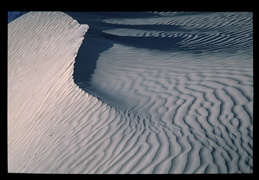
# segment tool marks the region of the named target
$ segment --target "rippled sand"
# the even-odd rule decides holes
[[[45,173],[175,173],[253,173],[253,95],[252,14],[247,12],[195,13],[101,12],[90,13],[80,12],[68,13],[54,12],[29,12],[8,24],[8,172]]]

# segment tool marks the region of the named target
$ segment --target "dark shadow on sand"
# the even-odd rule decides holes
[[[90,84],[92,76],[96,68],[97,62],[99,57],[102,52],[106,51],[113,46],[113,44],[119,44],[152,50],[156,50],[172,52],[186,52],[196,54],[213,53],[217,53],[218,51],[231,53],[241,46],[240,45],[235,43],[236,39],[226,41],[226,43],[222,43],[220,34],[216,36],[212,36],[208,33],[215,30],[207,28],[205,29],[197,28],[192,30],[196,30],[200,39],[210,40],[199,44],[199,40],[189,40],[185,42],[184,41],[188,35],[192,34],[191,30],[187,29],[179,25],[161,24],[130,24],[110,23],[106,20],[111,18],[116,19],[128,17],[133,18],[141,18],[156,17],[157,14],[136,12],[135,13],[115,12],[65,12],[81,24],[89,24],[89,29],[79,50],[75,61],[73,78],[75,83],[82,89],[87,92],[90,92]],[[121,28],[126,30],[143,30],[142,36],[136,35],[137,36],[118,35],[110,33],[106,30],[111,30]],[[145,32],[150,30],[158,31],[154,36],[145,35]],[[166,32],[179,32],[178,36],[168,36],[163,34]],[[236,46],[232,45],[236,44]]]
[[[73,76],[74,80],[75,83],[83,90],[88,92],[88,88],[90,87],[90,83],[92,75],[94,72],[96,68],[97,61],[99,57],[100,53],[101,53],[107,50],[113,46],[113,44],[107,41],[103,41],[103,39],[101,40],[97,37],[92,36],[90,33],[87,33],[83,42],[79,49],[78,53],[75,59],[74,70]]]
[[[73,76],[75,84],[77,84],[80,88],[89,93],[90,91],[90,82],[93,74],[96,68],[97,61],[101,53],[107,50],[113,46],[113,42],[108,39],[104,37],[102,31],[103,31],[105,27],[99,26],[101,19],[96,19],[92,20],[91,14],[86,13],[70,12],[65,12],[73,18],[77,20],[80,24],[88,24],[89,28],[79,49],[77,55],[75,59],[74,70]]]

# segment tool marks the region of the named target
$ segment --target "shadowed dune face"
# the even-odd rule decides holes
[[[253,169],[253,99],[252,14],[244,12],[216,13],[182,13],[102,12],[68,12],[69,15],[81,24],[88,24],[90,28],[84,36],[85,28],[62,13],[35,12],[25,16],[9,25],[8,56],[9,60],[8,99],[9,112],[8,129],[8,164],[12,172],[75,173],[224,173],[251,173]],[[81,45],[83,35],[85,40]]]
[[[214,91],[218,83],[219,88],[228,87],[226,80],[240,86],[241,81],[232,77],[238,74],[244,83],[251,82],[252,73],[251,69],[252,65],[251,61],[252,53],[252,27],[251,14],[247,13],[148,13],[134,12],[130,13],[116,12],[77,12],[75,13],[68,13],[80,23],[89,24],[90,28],[80,49],[76,58],[74,73],[74,82],[87,92],[91,93],[109,103],[119,103],[119,106],[124,105],[129,108],[143,107],[143,102],[145,105],[154,103],[150,98],[156,96],[168,96],[168,98],[178,95],[177,87],[183,88],[195,85],[201,88],[207,84],[215,84],[212,88]],[[251,100],[251,92],[247,92],[246,97]],[[246,93],[239,87],[237,87],[238,91]],[[140,104],[139,99],[146,99],[142,97],[147,99]]]
[[[74,81],[80,88],[86,91],[88,91],[89,86],[90,88],[89,82],[91,81],[91,77],[94,72],[96,68],[96,64],[101,52],[105,51],[112,47],[112,43],[107,41],[107,42],[100,40],[96,37],[91,37],[91,33],[90,35],[86,34],[88,35],[85,35],[85,39],[79,49],[74,66],[74,71],[73,75]]]
[[[179,129],[182,137],[190,133],[196,141],[211,149],[224,147],[224,152],[231,157],[242,158],[248,166],[252,166],[252,161],[246,161],[252,157],[252,140],[251,133],[253,113],[252,112],[253,90],[252,55],[252,18],[250,13],[164,13],[148,13],[144,15],[140,13],[134,13],[126,15],[122,13],[80,13],[83,23],[88,23],[90,27],[89,35],[89,42],[94,44],[93,53],[98,49],[99,54],[93,58],[96,68],[87,83],[89,86],[84,90],[125,112],[131,112],[136,117],[140,116],[145,117],[145,127],[152,128],[155,123],[158,131],[166,131],[165,128]],[[235,147],[244,141],[248,143],[246,147],[242,146],[239,150],[246,154],[243,158]],[[219,166],[220,171],[232,171],[230,166]],[[218,161],[226,161],[224,154],[217,154]],[[100,40],[104,43],[104,46],[97,47]],[[80,22],[80,18],[75,15],[69,14]],[[206,137],[208,145],[199,137]],[[88,40],[86,36],[85,43],[87,44]],[[91,61],[91,56],[86,57]],[[84,52],[83,46],[80,51]],[[77,69],[75,64],[75,74]],[[141,120],[136,122],[143,123]]]

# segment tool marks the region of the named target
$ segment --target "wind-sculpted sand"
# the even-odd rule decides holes
[[[252,36],[252,14],[244,12],[222,13],[144,13],[138,12],[118,13],[91,13],[29,12],[18,18],[8,24],[8,171],[27,173],[98,173],[102,174],[131,173],[177,174],[186,173],[253,173],[253,77]]]

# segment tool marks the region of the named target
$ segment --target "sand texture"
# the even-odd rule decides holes
[[[177,13],[157,12],[94,12],[29,12],[8,23],[8,171],[18,173],[123,174],[175,174],[226,173],[253,173],[253,42],[252,13],[246,12]]]

